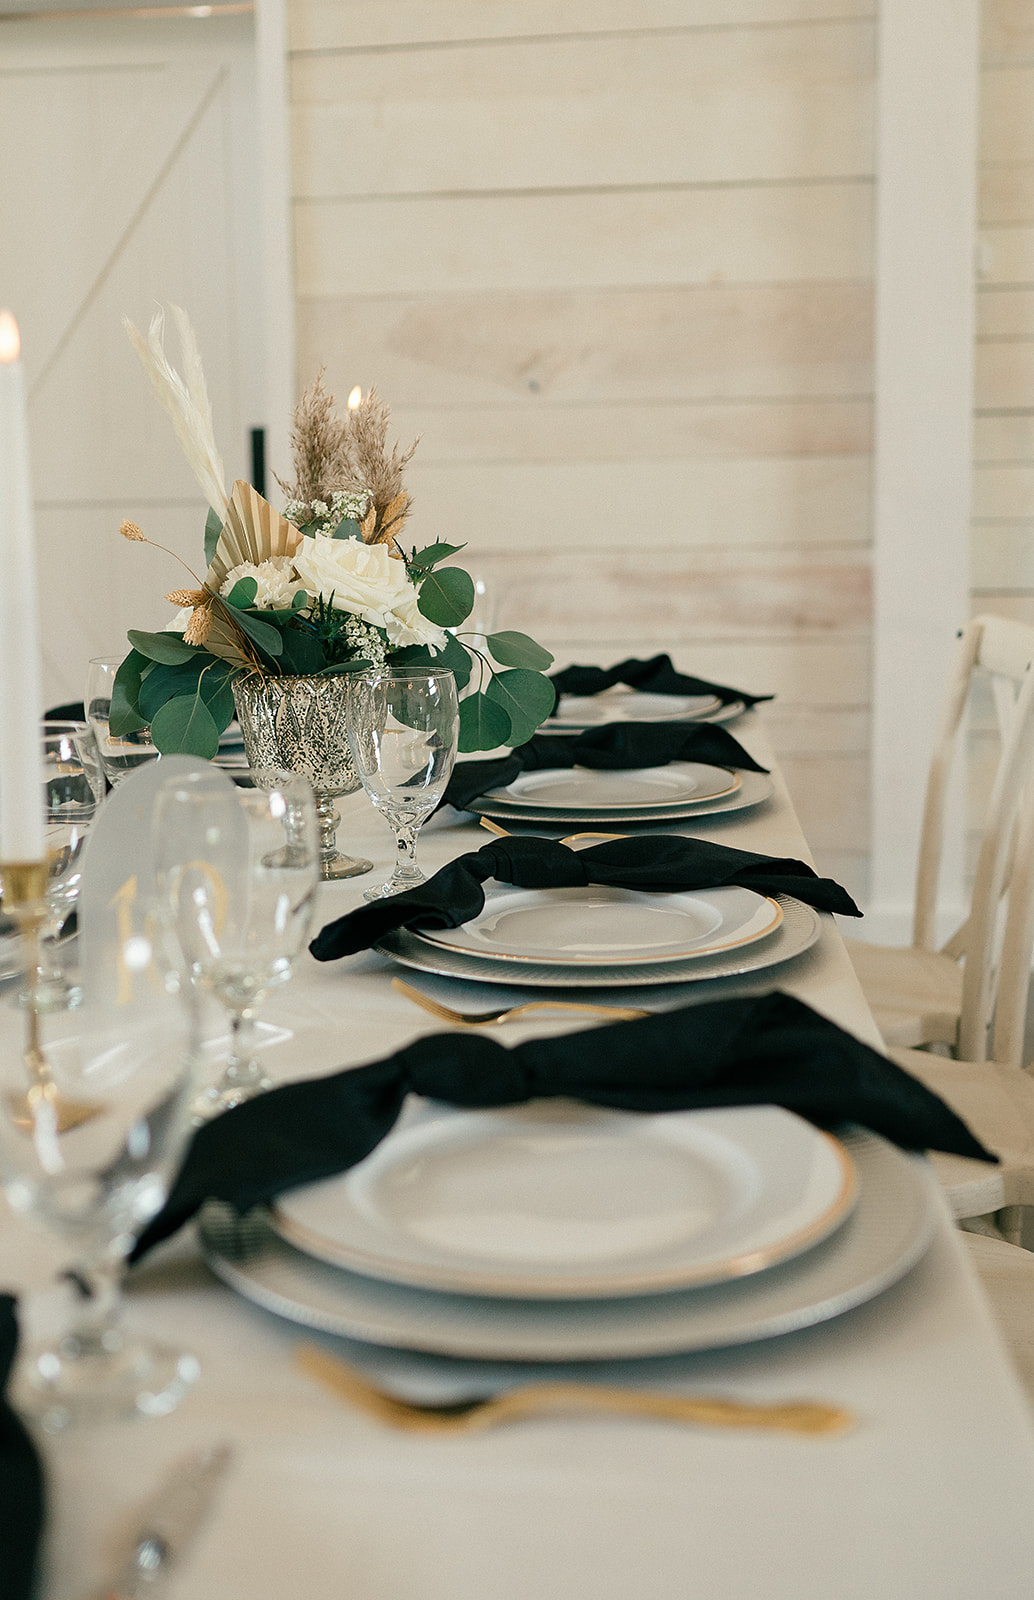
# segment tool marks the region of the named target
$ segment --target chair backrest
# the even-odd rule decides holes
[[[1019,1068],[1025,1065],[1025,1041],[1032,958],[1034,954],[1034,782],[1030,782],[1021,807],[1016,832],[1015,852],[1008,892],[1008,907],[1001,949],[1000,967],[995,1000],[991,1059]]]
[[[958,1049],[962,1059],[982,1060],[988,1057],[988,1037],[1004,967],[1006,940],[1002,934],[1003,896],[1010,898],[1006,919],[1011,953],[1025,926],[1024,892],[1034,890],[1019,843],[1020,832],[1029,846],[1024,801],[1034,769],[1034,629],[1004,619],[981,615],[962,628],[937,735],[926,796],[915,909],[914,944],[925,949],[936,949],[937,888],[942,854],[948,786],[973,681],[982,676],[991,682],[999,730],[1000,748],[992,789],[983,820],[969,915],[943,949],[955,958],[965,958]],[[1009,965],[1010,988],[1005,1009],[1011,1016],[1019,1002],[1020,968]],[[1003,1022],[1003,1037],[1013,1052],[1016,1022]],[[1001,944],[1003,967],[998,967]]]

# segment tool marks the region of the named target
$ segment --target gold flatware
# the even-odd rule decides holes
[[[628,838],[627,834],[618,834],[607,832],[594,831],[574,833],[563,837],[557,842],[569,846],[577,842],[591,839],[601,841],[610,841]],[[513,834],[487,817],[480,817],[480,826],[499,837],[511,838]]]
[[[464,1013],[435,1001],[397,977],[392,979],[392,988],[433,1016],[458,1025],[479,1026],[500,1023],[530,1012],[541,1011],[559,1011],[604,1016],[613,1020],[635,1020],[652,1014],[649,1010],[556,1000],[533,1001],[472,1013]]]
[[[846,1409],[819,1403],[802,1401],[766,1405],[741,1402],[719,1397],[682,1395],[653,1390],[562,1382],[535,1383],[490,1397],[439,1404],[418,1404],[398,1399],[370,1383],[339,1357],[315,1345],[297,1345],[293,1358],[301,1371],[368,1415],[399,1429],[427,1432],[471,1432],[532,1415],[554,1412],[626,1415],[723,1428],[748,1428],[827,1436],[846,1433],[857,1420]]]

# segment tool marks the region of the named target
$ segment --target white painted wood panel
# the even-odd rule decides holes
[[[1034,461],[1034,410],[1025,414],[1019,413],[997,415],[993,414],[978,415],[975,420],[974,437],[975,459],[977,463],[1009,462],[1016,463]]]
[[[871,262],[872,194],[868,181],[844,183],[727,187],[651,192],[638,191],[407,200],[295,202],[296,286],[301,298],[482,290],[593,288],[620,286],[865,279]]]
[[[871,403],[866,399],[801,399],[748,402],[607,402],[601,397],[594,401],[565,404],[539,398],[532,406],[465,404],[392,408],[392,429],[405,444],[418,438],[417,470],[428,464],[459,463],[662,461],[668,458],[735,460],[770,458],[868,457],[871,449]],[[345,394],[351,386],[345,379],[338,387]]]
[[[790,24],[844,18],[869,18],[875,14],[875,0],[343,0],[292,0],[290,45],[294,51],[362,48],[416,44],[445,45],[477,39],[497,39],[504,45],[523,36],[589,35],[717,27]]]
[[[306,382],[325,364],[331,386],[345,396],[355,382],[376,383],[397,407],[490,404],[539,408],[546,401],[589,404],[738,398],[867,395],[871,388],[872,296],[868,282],[803,282],[729,287],[718,285],[425,294],[394,297],[344,295],[299,302],[299,363]]]
[[[983,283],[1003,285],[1034,285],[1034,225],[997,226],[980,227],[981,255],[981,277]]]
[[[722,542],[737,546],[866,545],[869,531],[869,462],[865,458],[775,457],[759,460],[665,459],[548,463],[499,461],[483,464],[437,466],[415,460],[409,471],[415,506],[412,526],[437,538],[470,540],[477,549],[555,548],[559,541],[619,549],[634,539],[638,545],[687,547]]]
[[[292,72],[293,132],[299,198],[339,198],[356,195],[649,185],[858,176],[871,172],[872,23],[861,22],[817,24],[805,30],[771,29],[512,42],[502,51],[496,45],[300,58]]]

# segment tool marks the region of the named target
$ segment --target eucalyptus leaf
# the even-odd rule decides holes
[[[175,664],[191,659],[200,653],[196,647],[186,644],[182,638],[174,633],[164,631],[156,632],[148,632],[137,630],[129,630],[127,636],[133,648],[143,656],[153,661],[169,664]]]
[[[300,676],[318,673],[323,669],[325,659],[322,645],[315,635],[303,629],[286,627],[281,634],[282,649],[280,664],[283,671]]]
[[[258,585],[254,576],[245,576],[237,581],[226,600],[228,604],[243,610],[253,606],[256,598]]]
[[[511,734],[511,724],[509,715],[503,706],[480,692],[460,701],[459,732],[458,750],[464,753],[494,749],[509,742]]]
[[[314,675],[321,676],[331,676],[346,675],[372,669],[373,663],[367,660],[359,659],[331,665],[322,669]]]
[[[241,628],[267,655],[278,659],[282,652],[282,635],[277,627],[259,618],[251,612],[233,606],[234,620]]]
[[[344,517],[333,530],[331,537],[335,539],[356,539],[362,541],[363,537],[361,525],[354,518]]]
[[[449,634],[444,647],[429,658],[429,670],[445,669],[453,672],[458,689],[463,690],[471,678],[472,664],[470,653],[455,636]]]
[[[199,694],[179,696],[166,702],[156,714],[151,723],[151,740],[162,754],[184,753],[211,760],[218,752],[219,731],[215,721]]]
[[[406,670],[432,670],[438,659],[433,656],[426,645],[415,645],[398,648],[392,651],[391,658],[393,665]]]
[[[150,673],[143,680],[138,698],[138,707],[146,722],[150,722],[167,701],[180,695],[196,693],[199,675],[206,659],[211,660],[198,653],[194,661],[172,665],[166,664],[155,665]]]
[[[423,569],[430,569],[438,562],[465,549],[465,545],[453,545],[439,542],[428,546],[414,553],[410,564]]]
[[[147,658],[132,648],[117,670],[113,686],[109,712],[109,730],[114,737],[123,737],[146,726],[146,719],[140,714],[139,701],[143,671],[149,665]],[[88,705],[86,711],[89,716]]]
[[[418,607],[421,613],[431,621],[444,628],[457,626],[465,620],[474,605],[475,585],[468,573],[458,568],[447,568],[441,571],[429,572],[420,585],[418,593]]]
[[[502,666],[542,671],[553,663],[553,655],[528,636],[520,632],[506,631],[489,635],[486,642],[492,657]]]
[[[555,703],[555,689],[551,682],[541,674],[523,669],[516,669],[495,674],[486,691],[487,697],[506,711],[511,722],[511,735],[514,744],[523,744],[552,711]]]
[[[214,557],[223,525],[221,518],[214,508],[209,508],[206,521],[204,540],[204,547],[206,563],[210,565]]]

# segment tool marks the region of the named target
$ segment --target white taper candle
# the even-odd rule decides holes
[[[17,324],[11,312],[0,310],[0,861],[42,861],[44,854],[40,733],[42,698],[36,574],[26,397]]]

